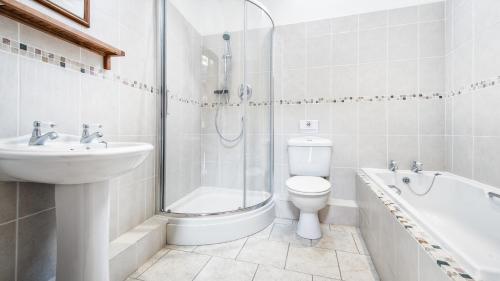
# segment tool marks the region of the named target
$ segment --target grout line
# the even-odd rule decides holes
[[[387,12],[386,17],[386,48],[385,71],[385,95],[388,95],[389,87],[389,68],[390,62],[389,64],[390,59],[389,46],[390,38],[389,15]],[[389,141],[389,111],[390,109],[388,101],[384,101],[384,105],[385,113],[384,111],[385,123],[385,130],[386,152],[386,158],[385,160],[386,166],[389,161],[390,148]]]
[[[16,184],[16,215],[15,236],[15,271],[14,273],[15,277],[15,281],[19,280],[18,279],[18,267],[19,247],[19,211],[20,207],[19,205],[20,189],[20,185],[18,181]]]
[[[251,281],[254,281],[255,278],[258,270],[259,270],[260,264],[257,264],[257,267],[254,273]]]
[[[207,261],[197,273],[193,278],[192,281],[194,281],[200,273],[204,270],[207,265],[211,260],[213,257],[214,256],[209,256],[209,259]]]
[[[288,260],[288,257],[290,249],[291,244],[289,241],[286,255],[285,262],[283,269],[285,270],[286,269],[286,265]]]
[[[39,214],[53,210],[57,209],[54,207],[50,207],[50,208],[39,211],[22,217],[19,217],[18,220],[22,220]]]
[[[420,76],[421,63],[422,59],[420,58],[421,48],[420,50],[421,36],[420,38],[421,25],[419,22],[417,25],[417,63],[417,75],[416,79],[417,85],[417,93],[421,93]],[[417,156],[418,161],[422,161],[421,148],[422,147],[421,140],[421,116],[420,111],[421,101],[417,100],[416,106],[417,114]],[[420,5],[417,9],[417,18],[421,19],[420,18]]]
[[[234,260],[238,260],[237,259],[241,253],[243,249],[246,245],[247,242],[250,237],[247,237],[243,245],[238,252],[239,253],[235,256]]]
[[[353,233],[350,233],[352,237],[356,248],[358,252],[358,254],[361,254],[360,247],[357,245],[356,240]]]
[[[337,250],[333,251],[335,252],[337,263],[339,273],[340,277],[341,280],[345,280],[342,277],[342,273],[341,269],[338,255]]]

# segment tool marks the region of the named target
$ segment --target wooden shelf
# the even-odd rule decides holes
[[[0,0],[0,14],[44,32],[87,49],[103,56],[103,68],[108,70],[111,69],[111,56],[124,56],[125,52],[90,36],[76,29],[54,19],[44,14],[37,10],[15,0]]]

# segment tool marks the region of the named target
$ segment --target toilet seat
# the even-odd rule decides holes
[[[300,194],[321,195],[329,192],[331,188],[331,183],[327,180],[321,177],[307,176],[294,176],[287,179],[286,184],[289,190],[292,192]]]

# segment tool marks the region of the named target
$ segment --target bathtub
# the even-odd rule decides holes
[[[460,266],[476,280],[487,281],[500,281],[500,198],[495,197],[500,193],[500,189],[449,173],[438,172],[442,175],[435,176],[435,172],[425,171],[418,174],[410,171],[401,171],[393,172],[382,169],[361,169],[363,173],[391,200],[404,212],[428,235],[457,261]],[[424,196],[417,196],[412,191],[423,194],[428,188],[435,177],[435,181],[432,189]],[[409,184],[403,181],[409,179]]]

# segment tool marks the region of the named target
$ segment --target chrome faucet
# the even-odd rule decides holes
[[[396,161],[392,160],[389,161],[388,169],[393,172],[396,172],[398,169],[398,165]]]
[[[89,128],[90,130],[91,125],[87,124],[83,124],[83,130],[82,135],[80,141],[81,144],[91,143],[94,139],[98,139],[102,137],[103,137],[103,133],[99,131],[97,131],[91,134],[90,133]],[[95,125],[95,126],[100,129],[102,128],[102,125],[98,124]]]
[[[58,136],[57,132],[53,131],[46,133],[42,135],[41,128],[42,125],[47,125],[51,128],[54,128],[56,125],[53,123],[44,123],[40,121],[34,121],[33,124],[33,128],[32,135],[29,141],[29,145],[31,146],[40,145],[44,145],[45,143],[48,139],[53,140],[58,138]]]
[[[413,172],[418,173],[422,171],[423,169],[423,163],[416,161],[412,161],[411,170]]]

